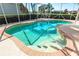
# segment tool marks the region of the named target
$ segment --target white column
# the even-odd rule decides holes
[[[31,11],[32,10],[29,11],[30,19],[31,21],[31,14],[32,16]],[[29,10],[31,7],[31,3],[29,3]]]
[[[1,40],[4,33],[8,24],[6,16],[4,10],[2,3],[0,4],[3,15],[5,19],[6,25],[3,32],[2,33],[0,37],[0,41]]]
[[[79,18],[79,9],[78,9],[76,18],[75,19],[75,25],[76,23]]]
[[[38,18],[38,14],[37,3],[36,3],[37,15],[37,20]]]
[[[3,15],[5,19],[6,24],[8,24],[8,23],[4,10],[2,3],[1,4],[1,8]]]
[[[21,23],[19,13],[18,6],[16,2],[16,7],[18,18],[19,23]]]
[[[75,5],[74,7],[74,5],[76,4],[73,4],[73,8],[70,18],[71,21],[71,18],[73,14],[72,14],[74,10]]]

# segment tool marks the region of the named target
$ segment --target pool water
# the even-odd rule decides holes
[[[60,39],[60,36],[58,32],[57,33],[57,28],[56,27],[61,24],[69,24],[72,22],[63,21],[55,20],[52,20],[48,21],[40,21],[31,23],[18,25],[12,26],[5,31],[7,33],[17,38],[23,42],[26,46],[34,46],[41,45],[43,43],[44,45],[44,42],[49,42],[54,41]]]

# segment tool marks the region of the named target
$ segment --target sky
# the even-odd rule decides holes
[[[69,11],[74,10],[78,10],[79,6],[77,3],[62,3],[64,4],[56,3],[51,3],[54,8],[54,10],[63,10],[68,9]],[[27,3],[27,8],[31,11],[32,11],[30,3]],[[38,10],[38,7],[42,4],[37,4],[36,6],[36,10]],[[26,6],[25,3],[24,5]],[[46,2],[45,4],[47,4]]]

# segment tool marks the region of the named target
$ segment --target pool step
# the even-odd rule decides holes
[[[27,38],[25,38],[29,40],[27,41],[30,41],[31,45],[33,44],[42,36],[43,32],[39,32],[32,30],[30,31],[26,32],[28,31],[23,31],[25,32],[24,36],[26,33]]]
[[[43,49],[41,48],[48,49],[52,48],[58,50],[62,48],[64,47],[62,47],[55,42],[53,43],[49,42],[51,43],[43,44],[44,45],[40,44],[42,45],[37,45],[38,48]],[[57,45],[57,46],[56,47],[56,45]]]

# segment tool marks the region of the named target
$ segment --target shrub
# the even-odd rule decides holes
[[[61,19],[65,18],[66,19],[70,19],[71,17],[71,20],[74,20],[76,16],[76,14],[73,14],[72,16],[68,14],[60,14],[62,15],[51,14],[51,16],[50,14],[48,18]],[[20,21],[30,20],[31,19],[37,19],[37,14],[27,14],[25,15],[20,15]],[[17,22],[19,21],[18,18],[18,16],[16,15],[14,16],[8,16],[6,17],[8,22],[8,23],[12,23]],[[0,26],[2,24],[6,24],[4,17],[2,18],[0,18]],[[38,18],[45,18],[48,17],[44,14],[38,14]],[[30,17],[31,17],[31,18],[30,19]]]

